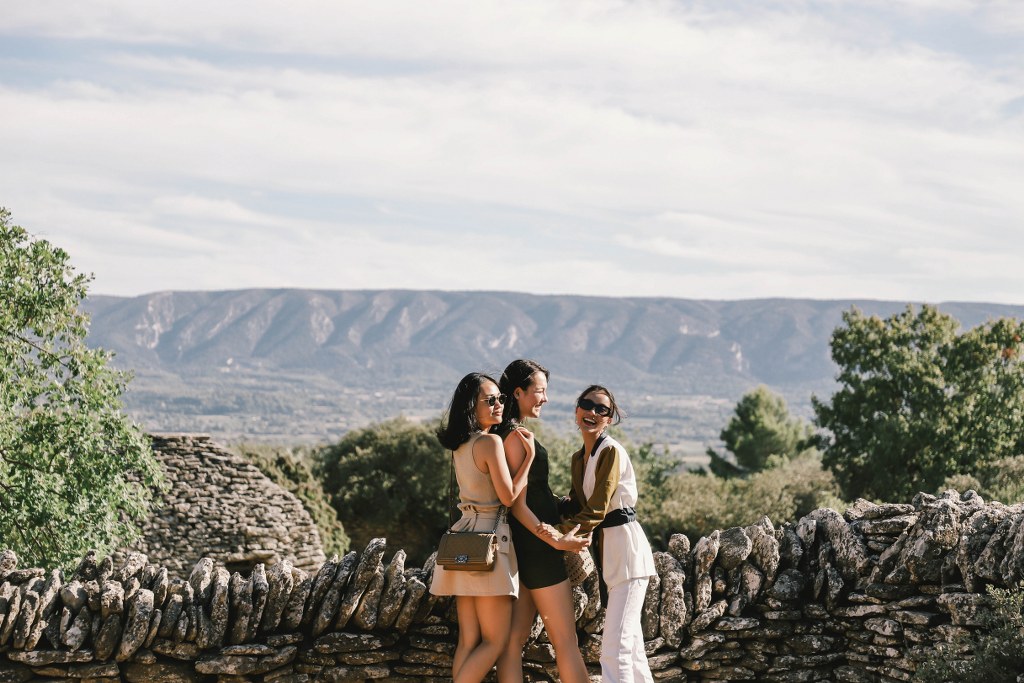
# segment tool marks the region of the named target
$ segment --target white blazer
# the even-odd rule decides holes
[[[633,521],[626,524],[601,529],[602,574],[608,588],[631,579],[650,577],[656,575],[652,551],[643,530],[638,521]],[[608,457],[615,457],[618,465],[614,469],[618,476],[618,480],[611,492],[607,505],[607,510],[636,506],[638,499],[636,475],[626,449],[614,439],[605,435],[599,446],[600,451],[588,460],[583,472],[582,491],[587,502],[593,502],[594,491],[601,489],[596,478],[599,462]],[[609,479],[614,478],[614,472],[609,472]]]

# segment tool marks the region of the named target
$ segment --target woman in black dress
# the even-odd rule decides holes
[[[556,501],[548,482],[549,463],[546,449],[534,439],[535,456],[528,474],[526,493],[518,497],[512,508],[511,531],[520,573],[520,594],[513,606],[512,629],[508,645],[497,663],[498,683],[518,683],[523,680],[522,653],[537,613],[541,615],[549,639],[555,650],[559,679],[565,683],[587,683],[589,677],[577,642],[573,599],[564,564],[563,551],[582,549],[590,544],[589,538],[577,537],[575,528],[562,536],[553,538],[538,533],[542,524],[555,525],[561,521]],[[523,431],[522,420],[539,417],[542,406],[547,402],[548,371],[534,361],[520,359],[509,364],[499,382],[499,391],[509,397],[502,421],[496,430],[503,440],[509,467],[513,476],[527,456],[522,441],[513,434],[517,429]]]

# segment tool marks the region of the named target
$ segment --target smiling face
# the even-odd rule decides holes
[[[503,403],[498,399],[500,395],[497,385],[490,381],[486,381],[481,384],[478,392],[475,413],[476,419],[481,428],[485,431],[491,427],[500,423],[503,412]]]
[[[600,391],[594,390],[584,395],[578,402],[575,413],[575,421],[582,434],[598,435],[610,424],[613,418],[612,403],[608,395]],[[602,412],[607,413],[601,416]]]
[[[547,379],[542,372],[535,372],[531,377],[531,384],[524,389],[516,389],[513,394],[518,406],[520,419],[536,418],[540,416],[542,406],[547,402]]]

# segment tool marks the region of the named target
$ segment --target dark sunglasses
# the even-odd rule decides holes
[[[493,408],[496,402],[504,405],[507,397],[503,394],[496,395],[491,395],[479,400],[484,401],[488,404],[488,406]]]
[[[597,416],[606,417],[611,415],[612,411],[611,407],[600,403],[598,403],[586,398],[582,398],[577,402],[577,407],[585,411],[593,411]]]

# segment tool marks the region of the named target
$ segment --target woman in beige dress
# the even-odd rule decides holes
[[[526,451],[526,459],[514,477],[510,474],[501,439],[486,431],[501,422],[505,397],[499,393],[497,382],[489,376],[471,372],[460,381],[453,395],[447,415],[437,434],[442,445],[453,452],[462,516],[451,529],[455,531],[491,531],[498,517],[497,535],[499,548],[494,568],[488,571],[449,571],[440,566],[435,566],[430,589],[434,595],[456,595],[459,634],[452,673],[454,683],[478,683],[487,675],[507,645],[511,626],[513,600],[519,593],[518,567],[505,512],[525,488],[534,453],[532,436],[516,431]]]

